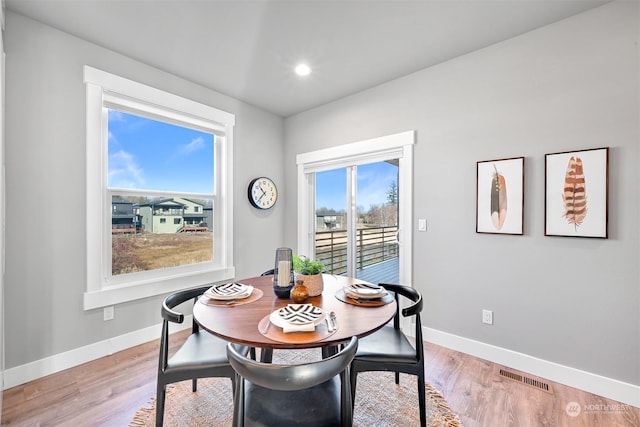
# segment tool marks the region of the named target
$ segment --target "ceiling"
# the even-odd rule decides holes
[[[21,14],[157,68],[285,117],[298,113],[549,24],[603,4],[608,1],[574,0],[457,0],[453,1],[415,0],[287,0],[227,0],[6,0],[6,9]],[[305,61],[314,71],[303,79],[293,73],[293,65]]]

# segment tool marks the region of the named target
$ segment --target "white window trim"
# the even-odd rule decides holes
[[[84,66],[84,81],[86,85],[86,181],[87,282],[83,308],[87,310],[168,293],[191,287],[234,279],[235,271],[233,264],[233,182],[233,128],[235,124],[235,115],[90,67]],[[107,122],[103,110],[104,101],[114,94],[120,99],[127,98],[157,106],[163,117],[168,111],[174,111],[178,117],[188,116],[191,122],[204,124],[222,143],[215,143],[215,157],[222,160],[215,169],[216,205],[222,208],[214,214],[214,230],[216,242],[214,249],[215,267],[202,270],[197,267],[189,268],[165,269],[158,274],[151,272],[131,275],[132,281],[115,285],[107,283],[103,268],[110,253],[110,230],[105,229],[111,218],[106,216],[110,212],[111,200],[106,196],[107,172],[104,168],[107,144],[103,144],[103,124]],[[92,222],[91,218],[101,218]]]

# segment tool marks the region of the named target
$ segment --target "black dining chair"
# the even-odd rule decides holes
[[[273,355],[273,349],[265,348],[261,348],[260,355],[260,359],[262,362],[269,363],[272,361]],[[271,269],[264,272],[260,274],[263,276],[274,275],[276,269]],[[255,348],[251,348],[251,357],[256,361],[256,355]]]
[[[425,388],[424,355],[420,314],[423,307],[422,294],[410,286],[380,283],[380,286],[395,294],[395,298],[399,308],[394,317],[392,325],[387,325],[370,335],[360,339],[359,348],[351,364],[350,378],[351,382],[352,402],[355,402],[356,385],[358,373],[369,371],[388,371],[395,372],[395,383],[399,385],[399,373],[405,373],[417,376],[420,417],[421,426],[426,427]],[[400,329],[400,314],[404,317],[412,317],[415,325],[415,347]],[[400,309],[401,296],[409,300],[411,305]]]
[[[350,390],[349,367],[358,346],[358,338],[352,337],[350,341],[336,354],[327,359],[296,365],[282,365],[258,362],[244,356],[232,346],[227,347],[228,360],[238,374],[235,385],[233,425],[237,427],[250,426],[302,426],[306,427],[351,426],[353,415],[352,395]]]
[[[226,353],[227,342],[205,331],[201,331],[198,324],[193,320],[191,333],[179,349],[169,356],[169,322],[181,324],[184,320],[184,314],[173,309],[179,305],[191,300],[196,304],[199,296],[203,294],[210,286],[202,287],[176,292],[166,297],[162,305],[161,314],[163,321],[160,342],[159,360],[157,376],[157,383],[156,426],[162,426],[163,422],[166,392],[166,386],[171,383],[187,380],[192,380],[192,392],[197,391],[197,379],[208,377],[228,377],[233,384],[235,372],[228,361]],[[232,344],[239,354],[245,354],[249,351],[249,347]]]

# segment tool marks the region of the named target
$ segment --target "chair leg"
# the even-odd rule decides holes
[[[399,384],[399,372],[395,372],[395,384]]]
[[[262,348],[261,351],[260,361],[263,363],[272,363],[273,351],[273,349],[267,348]]]
[[[157,388],[156,405],[156,427],[162,427],[163,423],[164,409],[165,404],[166,390],[165,385],[158,384]]]
[[[353,407],[354,409],[352,393],[350,388],[351,381],[351,377],[348,366],[340,376],[341,384],[341,396],[340,400],[341,408],[341,427],[352,427],[353,419]]]
[[[244,417],[245,419],[244,410],[244,379],[238,375],[237,375],[235,379],[234,388],[234,395],[233,399],[234,403],[233,418],[233,427],[244,427]]]
[[[338,346],[325,346],[321,348],[322,352],[322,359],[325,359],[330,357],[338,353],[340,349],[339,348]]]
[[[232,396],[232,401],[236,402],[235,401],[236,385],[238,374],[236,373],[235,372],[233,377],[230,377],[231,382]]]
[[[420,419],[421,427],[426,427],[426,401],[425,384],[425,380],[424,375],[418,375],[418,395],[419,401]]]
[[[197,390],[197,380],[195,377],[192,381],[192,392],[196,392]]]
[[[351,400],[352,408],[354,407],[355,403],[355,396],[356,390],[357,376],[358,372],[352,367],[351,368],[350,376]]]

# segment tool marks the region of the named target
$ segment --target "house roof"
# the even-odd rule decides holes
[[[162,205],[177,206],[182,207],[185,205],[179,202],[178,202],[173,198],[162,198],[148,203],[140,204],[140,206],[153,206]]]

